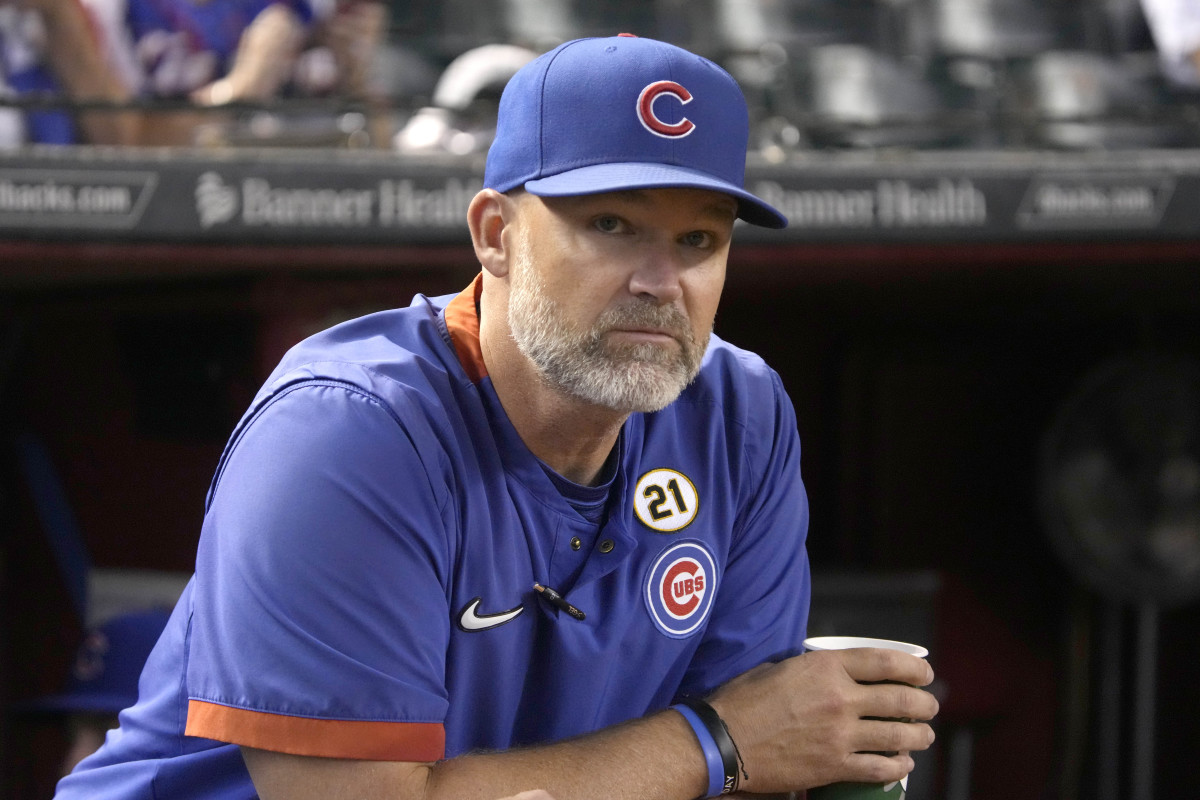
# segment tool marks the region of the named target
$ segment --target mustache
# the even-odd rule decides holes
[[[606,310],[599,318],[595,327],[598,333],[620,328],[647,328],[661,331],[684,343],[691,344],[694,338],[689,321],[685,314],[673,305],[660,306],[649,300],[639,300],[625,305]]]

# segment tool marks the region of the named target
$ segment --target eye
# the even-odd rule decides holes
[[[605,233],[621,233],[627,231],[627,226],[623,220],[619,217],[614,215],[602,215],[593,219],[592,225],[599,231]]]
[[[714,245],[715,239],[714,235],[706,231],[692,231],[681,237],[680,242],[685,245],[696,248],[705,249],[711,248]]]

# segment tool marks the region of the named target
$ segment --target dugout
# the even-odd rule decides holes
[[[1078,581],[1053,547],[1036,504],[1038,451],[1057,413],[1086,375],[1115,356],[1152,352],[1200,358],[1200,155],[1190,151],[1130,154],[976,153],[798,155],[782,163],[752,163],[748,183],[794,219],[785,233],[743,229],[733,251],[717,333],[762,355],[779,370],[796,404],[813,511],[810,547],[820,598],[868,621],[903,594],[906,624],[926,625],[944,696],[939,749],[919,765],[928,797],[1103,798],[1097,786],[1095,690],[1103,675],[1100,642],[1106,630],[1120,632],[1115,652],[1130,661],[1137,604],[1114,605]],[[0,696],[6,704],[55,689],[81,628],[17,444],[30,436],[42,447],[93,563],[104,568],[189,571],[193,560],[205,490],[226,437],[261,380],[285,348],[305,334],[346,317],[465,286],[476,271],[461,219],[482,170],[479,163],[340,151],[319,159],[286,149],[223,156],[78,150],[0,155],[0,317],[3,321],[3,548],[0,552]],[[1199,738],[1192,664],[1200,657],[1200,627],[1193,603],[1163,608],[1158,619],[1154,780],[1156,797],[1186,797],[1200,776],[1189,746]],[[6,797],[45,796],[54,734],[6,716],[0,739]],[[1129,796],[1130,770],[1123,761],[1114,796]],[[1120,724],[1121,752],[1129,750],[1129,727]]]

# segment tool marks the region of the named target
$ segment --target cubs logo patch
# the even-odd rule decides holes
[[[699,500],[695,485],[683,474],[671,469],[661,468],[645,473],[637,482],[633,496],[635,514],[644,525],[663,533],[671,533],[681,530],[693,521],[698,510]]]
[[[674,544],[664,550],[655,560],[647,575],[645,599],[650,616],[660,631],[673,638],[685,638],[693,634],[707,618],[714,601],[718,577],[714,558],[702,542],[688,540]]]
[[[672,97],[682,105],[692,102],[693,96],[684,86],[672,81],[663,80],[654,82],[646,86],[639,95],[636,108],[639,121],[650,133],[665,138],[681,138],[687,136],[695,129],[696,125],[686,117],[682,117],[677,123],[665,123],[655,112],[655,101],[664,96]]]

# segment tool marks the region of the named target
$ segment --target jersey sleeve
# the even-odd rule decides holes
[[[198,554],[194,606],[189,639],[187,735],[299,755],[427,762],[443,756],[447,696],[444,677],[450,618],[445,587],[448,560],[445,513],[448,505],[445,486],[431,479],[419,451],[428,444],[373,395],[344,383],[311,381],[285,390],[247,420],[231,443],[212,488]]]
[[[711,617],[703,639],[681,685],[680,696],[701,696],[760,663],[777,661],[802,652],[810,603],[810,570],[806,546],[809,512],[807,497],[800,471],[800,444],[794,411],[777,374],[770,372],[771,403],[756,404],[755,425],[747,435],[743,466],[748,486]]]

